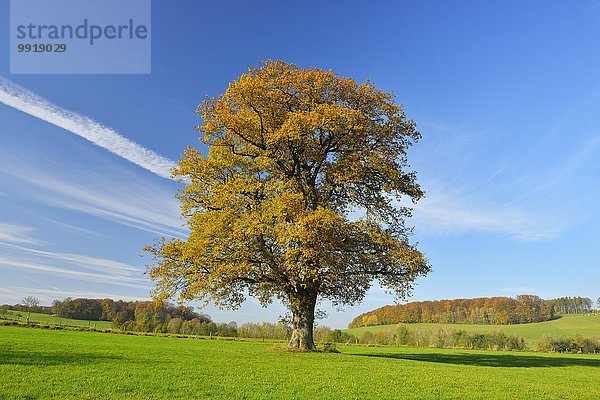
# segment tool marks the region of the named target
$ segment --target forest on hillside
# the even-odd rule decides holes
[[[413,302],[402,305],[388,305],[357,316],[347,327],[352,328],[364,326],[404,323],[456,323],[479,324],[515,324],[547,321],[553,317],[555,313],[569,314],[590,312],[593,304],[591,299],[583,297],[566,297],[549,300],[543,300],[537,296],[531,295],[519,295],[516,299],[504,297],[447,300],[435,301]]]
[[[47,314],[65,318],[93,321],[111,321],[113,328],[127,331],[162,332],[174,331],[178,334],[181,329],[206,335],[220,333],[224,336],[229,334],[237,328],[229,324],[216,324],[212,322],[209,316],[195,312],[193,308],[180,305],[176,306],[167,302],[143,301],[129,301],[106,299],[73,298],[69,297],[63,300],[54,300],[51,306],[36,306],[29,309],[23,304],[1,306],[4,309],[25,312],[29,311]]]
[[[235,322],[223,323],[214,323],[208,315],[196,312],[193,308],[180,305],[176,306],[168,302],[152,301],[129,301],[106,299],[73,298],[69,297],[63,300],[54,300],[51,306],[38,305],[30,307],[23,304],[10,305],[6,304],[0,306],[0,317],[11,317],[3,311],[10,310],[25,313],[32,312],[45,314],[63,318],[92,321],[111,321],[113,329],[124,331],[140,332],[169,333],[187,335],[198,335],[232,337],[236,336],[269,339],[285,339],[290,337],[290,327],[283,322],[275,323],[263,322],[262,324],[254,323],[244,323],[239,328]],[[321,332],[322,337],[329,335],[329,328],[325,333]]]

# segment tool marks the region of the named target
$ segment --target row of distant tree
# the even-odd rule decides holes
[[[13,305],[5,304],[0,306],[0,310],[10,310],[20,312],[30,312],[41,313],[51,315],[52,313],[52,306],[40,306],[37,298],[30,296],[27,298],[22,299],[21,303]],[[27,301],[24,300],[27,299]]]
[[[222,323],[214,323],[208,315],[195,312],[192,307],[178,306],[165,302],[145,301],[128,301],[107,299],[69,298],[53,301],[52,306],[39,306],[39,299],[29,296],[22,300],[20,304],[0,306],[1,310],[42,313],[65,318],[94,321],[112,321],[112,328],[129,331],[182,334],[187,335],[207,335],[234,337],[238,335],[238,328],[236,322]],[[288,338],[290,329],[287,325],[271,324],[267,323],[262,325],[254,324],[244,324],[240,329],[242,337]]]
[[[371,344],[405,346],[422,347],[453,348],[465,348],[491,350],[525,350],[526,346],[523,338],[517,335],[507,335],[500,331],[491,331],[486,333],[470,332],[465,330],[436,325],[423,326],[410,329],[404,324],[399,324],[392,328],[380,331],[375,334],[369,331],[364,331],[358,340],[358,343],[365,344]]]
[[[68,298],[62,301],[56,299],[51,307],[54,315],[66,318],[112,321],[112,328],[128,331],[183,334],[188,335],[202,335],[235,336],[237,331],[237,326],[236,322],[224,323],[214,323],[208,315],[195,312],[192,307],[178,306],[165,302],[143,301],[126,302],[121,300],[117,301],[110,299],[92,299],[82,298],[74,299]]]
[[[457,323],[480,324],[510,324],[540,322],[551,319],[555,313],[586,313],[592,310],[593,303],[591,299],[582,297],[567,297],[549,300],[543,300],[537,296],[529,295],[521,295],[516,298],[502,297],[413,302],[403,305],[385,306],[358,316],[347,326],[350,328],[375,325],[405,323]]]
[[[49,314],[64,318],[94,321],[112,321],[113,328],[134,331],[211,334],[230,332],[233,328],[227,324],[216,324],[212,322],[209,316],[195,312],[192,307],[176,306],[166,302],[142,301],[129,302],[121,300],[116,301],[109,299],[67,298],[63,300],[55,300],[51,306],[40,306],[38,301],[28,301],[33,297],[29,296],[18,305],[5,305],[1,308],[22,312],[33,312]]]
[[[169,318],[180,318],[184,320],[190,320],[196,318],[209,320],[209,318],[200,314],[195,313],[193,308],[184,306],[175,306],[169,303],[164,302],[144,301],[135,301],[129,302],[121,300],[115,301],[110,299],[67,298],[63,300],[55,300],[52,305],[51,310],[54,315],[65,318],[92,320],[93,321],[99,320],[110,321],[118,320],[122,322],[128,321],[132,321],[150,320],[164,322]]]
[[[575,314],[588,313],[592,311],[593,306],[593,302],[590,298],[577,296],[579,297],[562,297],[546,301],[553,306],[555,313],[566,314]],[[600,297],[597,301],[599,308],[600,306]]]

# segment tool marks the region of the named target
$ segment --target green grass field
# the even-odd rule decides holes
[[[546,333],[564,336],[573,336],[577,333],[581,334],[585,337],[600,336],[600,315],[565,315],[561,317],[550,321],[537,323],[510,325],[481,325],[459,324],[427,324],[423,323],[411,324],[405,324],[410,329],[414,329],[418,327],[437,326],[449,327],[451,328],[484,333],[494,330],[501,330],[508,335],[517,334],[524,338],[528,347],[535,349],[541,336]],[[394,328],[394,325],[384,325],[349,329],[345,331],[359,338],[365,331],[369,331],[375,334],[380,331],[383,331]]]
[[[337,398],[343,399],[420,398],[501,399],[583,399],[600,398],[600,356],[550,354],[526,352],[501,352],[411,348],[341,346],[341,354],[327,353],[293,352],[271,349],[271,343],[183,339],[148,336],[132,336],[91,332],[38,329],[15,326],[0,326],[0,399],[168,399],[243,398],[292,399]]]
[[[88,323],[92,328],[103,329],[107,329],[111,327],[111,321],[94,321],[80,320],[56,317],[50,315],[38,313],[30,313],[30,322],[36,322],[41,324],[45,324],[75,326],[88,327]],[[19,312],[10,310],[6,310],[0,317],[17,320],[25,323],[27,316],[27,312]]]

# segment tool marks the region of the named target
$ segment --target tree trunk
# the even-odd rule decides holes
[[[302,298],[294,298],[290,299],[291,309],[293,315],[291,339],[288,346],[290,348],[306,350],[311,350],[315,349],[313,338],[314,312],[316,303],[316,294],[314,295],[308,295]]]

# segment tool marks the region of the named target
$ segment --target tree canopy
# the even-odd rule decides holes
[[[400,297],[409,291],[415,278],[430,271],[430,265],[421,252],[409,241],[410,229],[405,226],[405,218],[410,216],[410,208],[399,204],[402,199],[419,200],[423,193],[407,163],[407,149],[421,137],[414,122],[407,119],[401,105],[395,103],[393,94],[376,89],[371,81],[360,84],[331,72],[315,68],[305,69],[280,61],[268,61],[258,68],[252,67],[217,98],[207,98],[197,109],[204,122],[197,127],[201,140],[209,149],[207,156],[191,146],[184,152],[174,173],[186,186],[176,193],[191,233],[186,240],[161,238],[145,248],[155,259],[148,272],[156,284],[153,294],[158,300],[177,296],[182,301],[197,299],[236,309],[249,294],[265,305],[277,298],[289,307],[293,315],[290,347],[310,349],[314,347],[312,335],[315,305],[318,299],[328,299],[335,305],[354,304],[363,299],[374,280]]]

